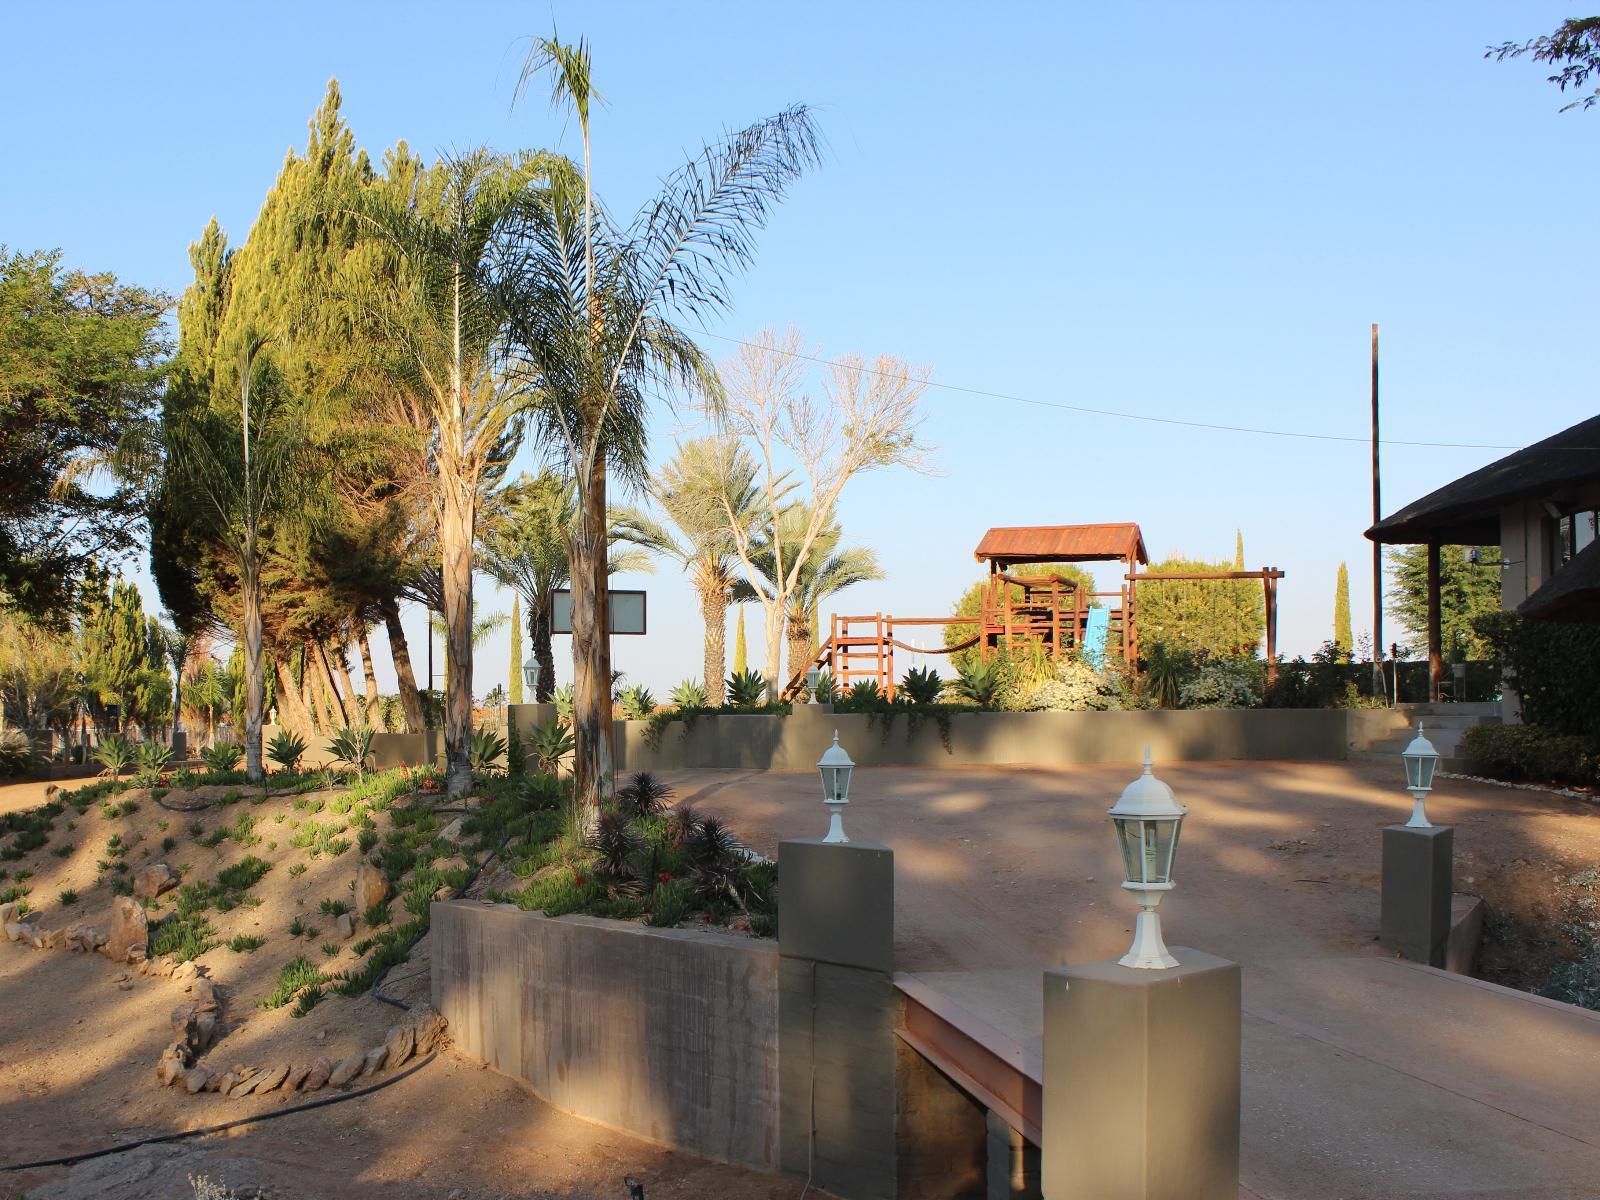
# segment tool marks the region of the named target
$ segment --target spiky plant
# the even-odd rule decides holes
[[[937,703],[943,693],[945,684],[938,672],[930,669],[913,668],[906,673],[901,682],[900,689],[913,704],[930,704]]]
[[[229,740],[221,740],[201,750],[200,757],[209,771],[216,773],[225,773],[236,769],[245,752],[236,742]]]
[[[298,771],[300,762],[307,749],[307,743],[299,735],[287,730],[280,730],[271,740],[267,749],[267,756],[286,772],[293,773]]]
[[[670,694],[671,703],[678,708],[701,708],[708,706],[709,698],[706,688],[696,680],[686,679],[675,686]]]
[[[1004,691],[1006,681],[1004,667],[998,658],[985,662],[980,660],[971,662],[959,670],[958,678],[951,684],[951,691],[962,700],[982,708],[993,708],[997,706]]]
[[[335,761],[344,763],[354,768],[359,779],[364,778],[372,752],[374,730],[369,726],[343,727],[331,738],[330,753]]]
[[[611,890],[623,889],[639,883],[639,875],[636,864],[644,848],[644,840],[626,817],[615,811],[603,811],[599,817],[593,830],[585,840],[585,845],[598,856],[597,873]]]
[[[681,848],[690,842],[699,832],[702,822],[701,815],[686,802],[674,807],[667,816],[665,833],[668,841],[675,849]]]
[[[527,749],[541,773],[552,776],[559,776],[563,762],[573,751],[573,739],[570,727],[565,721],[558,719],[534,727]]]
[[[484,727],[474,730],[471,736],[469,746],[469,759],[472,769],[479,772],[490,772],[502,770],[501,761],[507,749],[507,741],[492,729]]]
[[[113,779],[118,778],[123,770],[127,768],[134,759],[134,751],[132,745],[121,734],[114,734],[102,740],[95,749],[94,758],[104,767],[102,775],[108,775]]]
[[[729,705],[735,707],[751,707],[761,705],[766,699],[767,681],[760,671],[752,670],[747,672],[733,674],[728,678],[726,687]]]
[[[647,718],[655,711],[657,704],[653,694],[644,685],[635,685],[623,690],[619,696],[618,710],[625,720],[642,720]]]
[[[632,776],[628,783],[617,791],[614,809],[632,820],[655,815],[660,812],[674,793],[673,789],[663,781],[648,772],[638,772]]]

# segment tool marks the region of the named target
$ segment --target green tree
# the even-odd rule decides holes
[[[1440,599],[1442,650],[1445,661],[1480,660],[1493,656],[1491,646],[1474,629],[1475,618],[1501,609],[1502,572],[1498,547],[1481,547],[1475,564],[1467,547],[1445,546],[1440,548]],[[1424,652],[1427,644],[1427,546],[1419,545],[1393,548],[1388,555],[1391,583],[1387,596],[1390,609],[1414,636],[1413,651]]]
[[[524,702],[523,652],[520,595],[514,594],[512,611],[510,621],[510,658],[508,704],[519,705]]]
[[[547,703],[554,694],[555,682],[552,639],[554,593],[567,586],[569,578],[569,537],[577,506],[571,486],[548,470],[534,477],[524,476],[498,494],[486,520],[481,545],[485,570],[502,585],[513,590],[525,606],[526,624],[532,656],[540,667],[534,702]],[[513,673],[520,671],[520,663],[513,662]]]
[[[1253,653],[1264,635],[1265,601],[1260,581],[1219,579],[1137,583],[1134,612],[1141,648],[1147,650],[1154,646],[1226,657]],[[1202,573],[1234,570],[1233,563],[1182,559],[1175,556],[1147,568],[1150,575]]]
[[[1509,42],[1486,49],[1485,56],[1500,61],[1527,56],[1542,64],[1559,66],[1559,70],[1548,78],[1549,82],[1557,84],[1564,95],[1570,87],[1575,92],[1584,87],[1592,76],[1600,76],[1600,16],[1567,19],[1551,34],[1538,37],[1523,43]],[[1563,106],[1561,112],[1579,108],[1586,110],[1600,103],[1600,86],[1594,91]]]
[[[755,464],[736,438],[710,437],[686,441],[649,484],[648,492],[668,518],[671,528],[639,510],[623,510],[618,523],[618,535],[682,564],[699,601],[703,625],[703,680],[709,704],[720,707],[725,697],[726,665],[726,614],[740,584],[735,545],[718,499],[724,492],[731,496],[735,519],[747,523],[755,518]]]
[[[716,403],[721,389],[710,361],[673,319],[703,320],[728,306],[732,278],[754,258],[754,236],[791,183],[819,157],[810,111],[795,106],[710,145],[671,176],[628,226],[616,226],[594,195],[589,114],[594,93],[589,46],[539,38],[528,56],[519,85],[548,71],[554,103],[571,105],[582,137],[583,164],[552,164],[546,185],[525,195],[520,214],[519,257],[509,285],[516,362],[537,383],[537,419],[551,454],[577,486],[578,517],[571,541],[573,607],[575,775],[577,795],[592,813],[612,787],[610,639],[606,601],[609,535],[608,476],[614,470],[628,483],[642,485],[646,472],[646,422],[651,394],[665,387],[701,392]]]
[[[115,478],[109,486],[91,486],[91,476],[115,454],[124,437],[153,412],[169,347],[162,322],[171,301],[159,293],[119,283],[112,274],[62,270],[60,251],[22,253],[0,244],[0,465],[0,603],[64,628],[73,613],[77,590],[92,566],[131,555],[143,539],[145,477]]]
[[[1350,658],[1354,644],[1351,616],[1348,569],[1346,563],[1340,563],[1337,574],[1333,619],[1333,643],[1341,658],[1346,661]]]

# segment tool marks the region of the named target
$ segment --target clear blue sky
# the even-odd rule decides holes
[[[1520,446],[1594,413],[1594,296],[1584,251],[1600,189],[1600,113],[1557,113],[1562,99],[1536,64],[1484,62],[1484,45],[1551,31],[1571,6],[1528,4],[1011,6],[920,5],[360,4],[8,6],[0,21],[8,62],[1,79],[0,240],[22,248],[61,246],[69,262],[177,293],[190,279],[186,249],[213,213],[242,241],[288,147],[299,146],[329,76],[341,80],[347,120],[374,157],[399,138],[426,153],[486,144],[503,149],[574,141],[540,96],[509,109],[526,37],[551,30],[593,41],[597,84],[610,103],[595,119],[597,184],[611,207],[630,212],[699,140],[801,100],[820,108],[828,160],[780,209],[721,334],[795,325],[826,352],[895,353],[933,368],[938,381],[1033,399],[1156,416],[1363,438],[1368,428],[1368,325],[1382,323],[1386,437]],[[1249,564],[1284,567],[1282,645],[1307,654],[1330,633],[1335,569],[1349,562],[1358,633],[1369,625],[1369,488],[1365,445],[1194,430],[931,391],[926,434],[938,447],[939,476],[881,475],[853,484],[842,504],[847,536],[879,550],[888,578],[840,597],[839,611],[942,615],[975,573],[971,550],[988,524],[1138,520],[1154,553],[1227,558],[1242,527]],[[618,665],[659,692],[698,669],[698,625],[686,580],[666,567],[650,587],[653,636],[617,641]],[[1384,483],[1389,510],[1498,455],[1495,450],[1387,448]],[[480,657],[479,694],[506,675],[503,637]],[[655,447],[664,456],[678,427],[663,413]]]

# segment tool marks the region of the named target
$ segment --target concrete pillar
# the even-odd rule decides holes
[[[1383,829],[1380,934],[1380,944],[1411,960],[1443,968],[1450,931],[1453,882],[1453,827],[1414,828],[1394,824]]]
[[[1040,1150],[1029,1142],[1001,1116],[989,1110],[986,1115],[987,1133],[987,1200],[1041,1200],[1040,1183]]]
[[[779,935],[779,980],[780,1160],[782,1168],[845,1200],[895,1200],[897,1188],[897,1121],[896,996],[893,985],[893,853],[885,847],[868,843],[824,844],[819,837],[780,842],[778,861],[782,892]]]
[[[896,1146],[898,1200],[989,1200],[986,1172],[989,1136],[986,1108],[911,1047],[896,1038],[897,1082]]]
[[[1042,1180],[1044,1200],[1237,1200],[1239,1192],[1240,1035],[1240,970],[1238,965],[1194,949],[1172,948],[1180,966],[1166,970],[1141,970],[1104,962],[1047,971],[1044,976],[1044,1039]]]

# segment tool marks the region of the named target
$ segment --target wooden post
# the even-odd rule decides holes
[[[1441,563],[1439,543],[1430,540],[1427,551],[1427,614],[1428,636],[1428,694],[1430,702],[1438,702],[1442,675]]]
[[[884,629],[883,614],[879,611],[875,616],[876,653],[875,657],[876,671],[875,679],[880,689],[884,690]]]
[[[1372,521],[1374,525],[1381,521],[1379,392],[1379,326],[1374,322],[1371,327],[1371,461],[1372,483]],[[1372,652],[1376,682],[1382,682],[1383,602],[1382,586],[1383,568],[1383,545],[1375,540],[1373,546],[1373,645]]]
[[[894,662],[894,651],[893,620],[892,616],[886,616],[884,620],[885,624],[885,648],[887,668],[884,690],[887,697],[890,701],[894,700],[896,672]]]
[[[1265,609],[1265,620],[1267,679],[1269,684],[1275,682],[1277,677],[1277,662],[1276,643],[1277,625],[1276,580],[1269,570],[1263,574]]]

